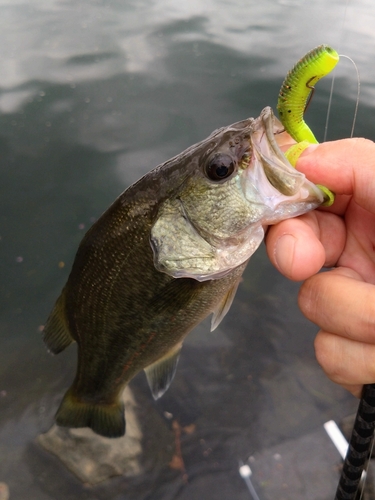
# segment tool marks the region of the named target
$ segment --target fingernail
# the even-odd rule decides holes
[[[293,263],[296,240],[296,238],[289,234],[283,234],[277,241],[275,247],[274,255],[276,264],[280,272],[288,276],[291,275],[291,271]]]

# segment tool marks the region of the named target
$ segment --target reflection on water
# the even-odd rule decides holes
[[[40,340],[40,329],[68,274],[78,243],[89,226],[123,189],[154,166],[208,135],[216,128],[259,113],[265,105],[275,106],[278,90],[288,68],[311,47],[327,42],[357,60],[361,74],[362,100],[355,134],[373,138],[372,109],[374,99],[373,30],[375,9],[371,0],[349,2],[343,36],[343,2],[305,2],[220,0],[182,2],[164,1],[44,1],[0,1],[0,151],[1,155],[0,210],[1,293],[0,344],[0,481],[8,483],[12,500],[21,499],[207,499],[250,498],[238,471],[238,459],[262,457],[270,450],[299,448],[298,439],[314,435],[328,417],[339,420],[356,406],[348,395],[327,381],[314,360],[312,341],[316,328],[302,319],[295,304],[298,286],[287,282],[270,267],[262,249],[251,261],[231,311],[216,333],[209,334],[207,325],[202,325],[186,340],[176,378],[166,395],[154,404],[141,374],[131,384],[138,402],[144,437],[144,475],[131,481],[119,477],[91,490],[80,484],[67,470],[35,444],[34,437],[50,428],[58,401],[72,378],[75,362],[74,347],[56,357],[48,355]],[[348,136],[356,92],[355,76],[344,63],[338,71],[329,138]],[[322,137],[330,82],[321,82],[307,119],[318,136]],[[184,485],[180,472],[169,466],[175,445],[172,421],[178,421],[182,428],[181,447],[189,483]],[[285,488],[285,498],[301,498],[312,477],[300,471],[300,486]],[[333,450],[329,458],[323,448],[313,451],[328,460],[327,470],[339,461]],[[334,489],[337,478],[333,471],[324,489],[316,497]],[[293,485],[293,465],[284,481]],[[262,471],[258,469],[258,485],[262,483]]]

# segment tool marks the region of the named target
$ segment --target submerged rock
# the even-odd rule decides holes
[[[0,500],[8,500],[9,498],[9,489],[6,483],[2,482],[0,482]]]
[[[141,444],[142,434],[135,410],[136,404],[130,389],[126,387],[122,396],[126,409],[126,435],[120,438],[111,439],[97,435],[90,428],[70,429],[54,425],[48,432],[37,437],[37,442],[44,448],[58,457],[70,471],[74,473],[82,482],[94,485],[111,477],[122,475],[129,477],[139,475],[142,471],[140,463],[140,457],[142,453],[142,448]]]

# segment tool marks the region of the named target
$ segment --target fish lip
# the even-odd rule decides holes
[[[325,200],[322,191],[314,184],[308,180],[304,174],[298,171],[292,166],[284,155],[277,143],[276,136],[284,130],[283,124],[274,116],[271,107],[265,107],[253,124],[250,140],[252,152],[252,158],[244,173],[241,183],[245,196],[250,203],[260,203],[268,214],[264,225],[272,224],[281,219],[281,211],[284,211],[283,219],[299,215],[319,206]],[[292,205],[289,216],[285,217],[285,208],[286,204]]]
[[[272,108],[266,106],[262,111],[258,119],[257,128],[252,135],[252,145],[259,156],[259,158],[264,166],[269,166],[270,162],[269,160],[272,155],[279,160],[273,166],[282,170],[287,174],[296,178],[304,178],[304,175],[297,171],[289,162],[281,150],[276,140],[276,135],[285,130],[280,121],[274,115]],[[268,170],[265,167],[265,174],[272,185],[272,179],[270,179]]]

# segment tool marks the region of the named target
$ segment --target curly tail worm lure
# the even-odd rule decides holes
[[[288,73],[280,89],[277,107],[280,119],[285,129],[298,143],[289,149],[285,155],[294,167],[299,156],[309,145],[318,143],[313,133],[304,120],[304,114],[311,100],[315,88],[315,84],[323,77],[333,70],[339,60],[339,55],[335,50],[326,45],[320,45],[310,51],[300,60],[295,65]],[[331,206],[334,200],[334,194],[324,186],[319,185],[325,196],[325,201],[322,206]]]
[[[308,52],[289,72],[281,87],[277,107],[281,121],[287,132],[298,142],[293,146],[285,154],[292,165],[295,165],[302,151],[312,143],[318,143],[314,135],[304,120],[304,113],[311,99],[315,84],[335,67],[339,59],[337,52],[324,44]],[[366,462],[369,456],[374,436],[375,420],[375,384],[365,384],[355,420],[349,445],[336,493],[335,500],[354,500],[356,495]],[[328,206],[332,204],[335,196],[325,186],[319,186],[328,199],[323,205]]]
[[[323,77],[333,70],[339,60],[339,55],[335,50],[326,45],[321,45],[308,52],[288,73],[280,89],[277,107],[280,118],[286,130],[297,142],[306,141],[317,144],[318,142],[310,129],[304,120],[304,114],[313,94],[315,84]]]

